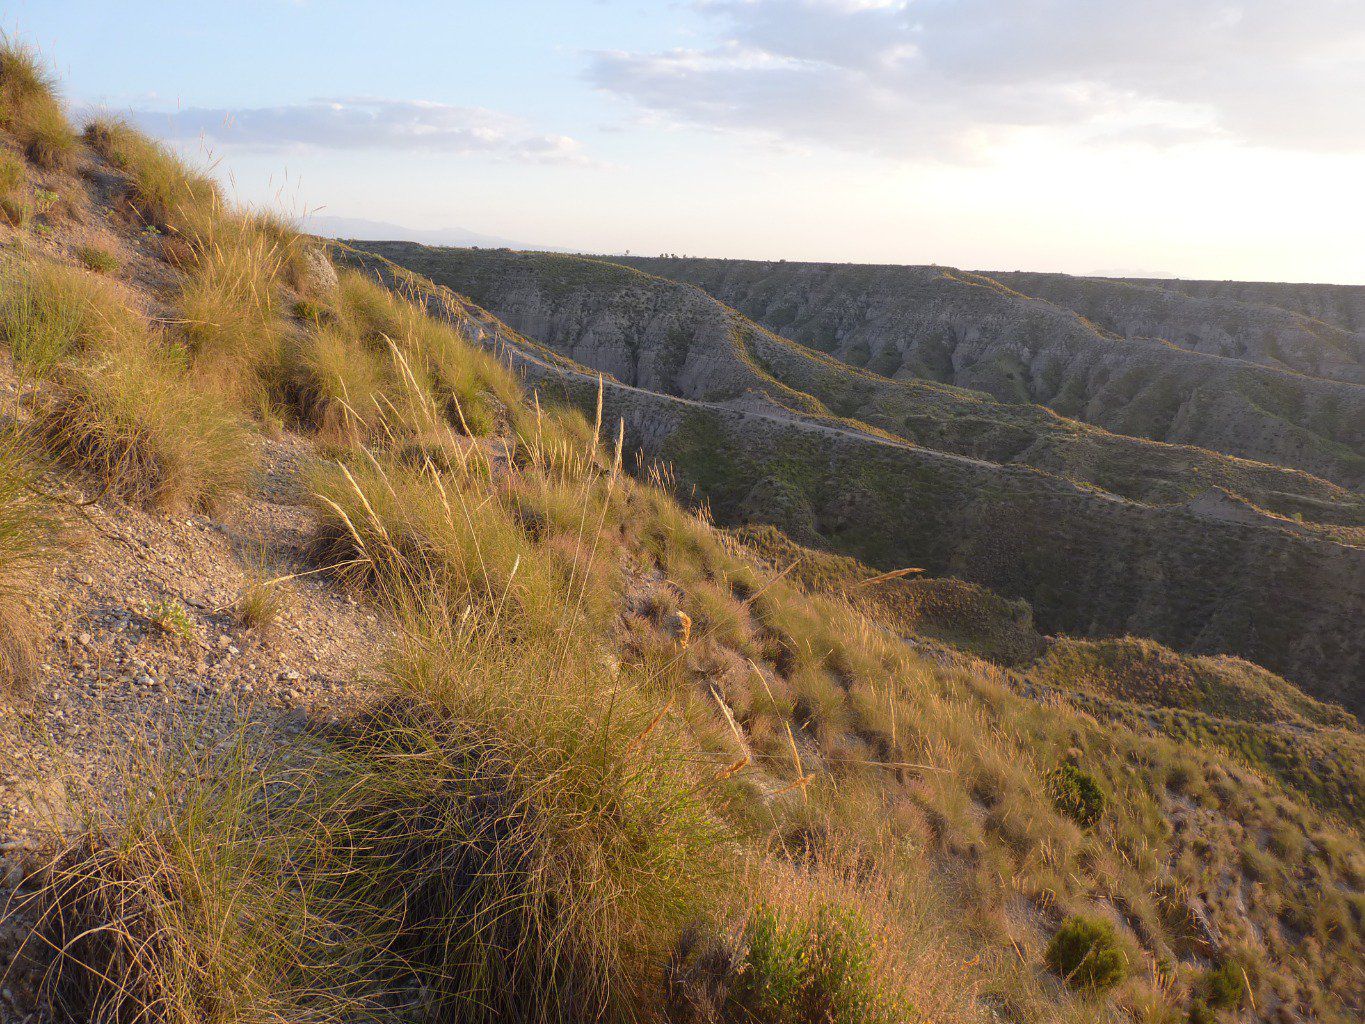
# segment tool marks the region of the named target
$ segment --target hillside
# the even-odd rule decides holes
[[[1154,281],[1143,280],[1134,283],[1159,286],[1164,289],[1197,297],[1222,298],[1263,306],[1272,306],[1298,313],[1357,334],[1365,330],[1365,287],[1359,286],[1316,284],[1292,284],[1269,282],[1175,280]]]
[[[1101,643],[1037,633],[1029,607],[952,577],[918,580],[805,546],[770,524],[718,529],[666,466],[630,460],[635,443],[684,456],[679,465],[814,486],[802,445],[863,467],[873,488],[904,473],[929,514],[956,517],[975,500],[1029,513],[1015,478],[1044,482],[1036,519],[1055,501],[1136,505],[1045,474],[930,450],[828,413],[778,380],[700,402],[609,380],[503,324],[495,313],[397,266],[312,239],[277,214],[234,207],[207,174],[116,119],[75,126],[32,51],[0,43],[0,713],[7,770],[0,778],[0,1017],[57,1024],[224,1024],[479,1021],[629,1024],[965,1024],[1158,1021],[1355,1021],[1365,1000],[1359,721],[1244,660],[1190,657],[1144,639]],[[1284,560],[1316,580],[1276,602],[1360,603],[1323,554],[1339,526],[1281,521],[1271,530],[1204,513],[1214,546],[1237,540],[1248,563]],[[961,565],[991,560],[982,531]]]
[[[630,259],[630,265],[698,286],[770,330],[883,376],[924,378],[981,390],[1007,402],[1029,402],[1120,434],[1198,447],[1306,471],[1354,489],[1365,483],[1365,388],[1349,382],[1359,374],[1360,338],[1324,324],[1265,327],[1260,321],[1288,316],[1249,316],[1245,306],[1235,307],[1224,328],[1203,312],[1153,316],[1151,311],[1198,304],[1196,299],[1170,304],[1164,296],[1134,285],[1114,302],[1112,286],[1078,288],[1061,274],[1044,278],[1083,312],[1016,290],[994,277],[938,267],[901,267],[674,259]],[[1303,376],[1294,363],[1345,375],[1342,380]],[[1202,321],[1201,337],[1186,339],[1191,324]],[[1092,308],[1101,314],[1097,323],[1081,315]],[[1104,313],[1106,301],[1123,313]],[[1263,365],[1274,351],[1277,367]]]
[[[1153,338],[1187,349],[1354,384],[1365,384],[1365,331],[1358,326],[1360,312],[1365,310],[1365,288],[1253,285],[1218,287],[1209,282],[1120,281],[1053,274],[991,272],[985,276],[1018,292],[1070,310],[1109,333],[1128,339]]]
[[[771,522],[807,543],[826,543],[887,570],[911,563],[937,575],[954,575],[1030,602],[1044,630],[1096,636],[1144,635],[1193,653],[1235,653],[1270,667],[1317,694],[1362,711],[1365,656],[1351,622],[1365,596],[1360,497],[1303,473],[1185,448],[1120,437],[1028,407],[1004,405],[979,394],[921,382],[892,381],[841,365],[757,327],[694,288],[583,258],[369,243],[365,246],[472,297],[521,333],[586,366],[611,374],[629,387],[607,390],[610,413],[624,418],[632,441],[670,462],[687,482],[698,485],[721,520]]]

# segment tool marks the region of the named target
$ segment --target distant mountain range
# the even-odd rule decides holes
[[[399,240],[437,246],[452,246],[547,251],[567,251],[551,247],[482,233],[459,227],[432,229],[415,229],[392,223],[360,218],[316,214],[304,217],[303,228],[311,233],[325,237],[360,240]]]

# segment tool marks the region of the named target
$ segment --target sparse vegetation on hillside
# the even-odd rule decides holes
[[[12,38],[0,38],[0,129],[10,133],[33,162],[46,169],[64,169],[70,164],[76,152],[76,141],[56,91],[55,83],[35,50]]]
[[[99,122],[75,145],[119,174],[110,221],[130,255],[119,281],[76,267],[74,246],[36,243],[7,253],[0,332],[22,396],[0,450],[0,628],[31,592],[49,542],[22,436],[109,500],[174,511],[211,510],[248,491],[262,435],[283,422],[289,434],[261,459],[296,459],[308,496],[288,539],[329,601],[355,601],[387,631],[390,646],[374,678],[324,707],[263,721],[251,699],[210,709],[237,729],[231,742],[197,731],[208,700],[161,704],[115,770],[117,792],[71,777],[48,861],[24,884],[38,944],[53,956],[42,995],[70,1019],[182,1024],[395,1019],[801,1024],[1168,1021],[1254,1002],[1262,1014],[1346,1022],[1359,1004],[1365,857],[1358,832],[1330,807],[1218,747],[1154,733],[1148,721],[1088,713],[1083,692],[1128,685],[1144,706],[1237,702],[1246,719],[1290,712],[1308,726],[1348,730],[1350,722],[1252,672],[1230,676],[1161,649],[1136,662],[1174,660],[1155,677],[1080,652],[1034,631],[1028,606],[953,580],[917,580],[801,549],[770,530],[724,532],[673,497],[665,468],[625,473],[624,427],[604,418],[602,392],[583,411],[549,401],[477,344],[466,306],[332,266],[285,222],[226,206],[208,178],[122,123]],[[266,645],[276,585],[253,571],[239,596],[235,564],[227,599],[200,609],[167,592],[135,609],[147,643],[234,658],[246,626]],[[779,467],[803,488],[818,485],[807,461]]]

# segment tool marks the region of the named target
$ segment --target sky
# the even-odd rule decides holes
[[[387,0],[239,0],[232,2],[5,0],[0,27],[37,46],[54,67],[73,109],[121,113],[215,168],[241,201],[428,229],[456,228],[577,251],[888,263],[935,263],[968,268],[1365,284],[1365,0]]]

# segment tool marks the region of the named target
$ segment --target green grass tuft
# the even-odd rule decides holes
[[[77,247],[75,254],[77,258],[86,268],[96,272],[108,274],[113,273],[119,269],[120,262],[117,256],[106,250],[88,245],[82,245]]]

